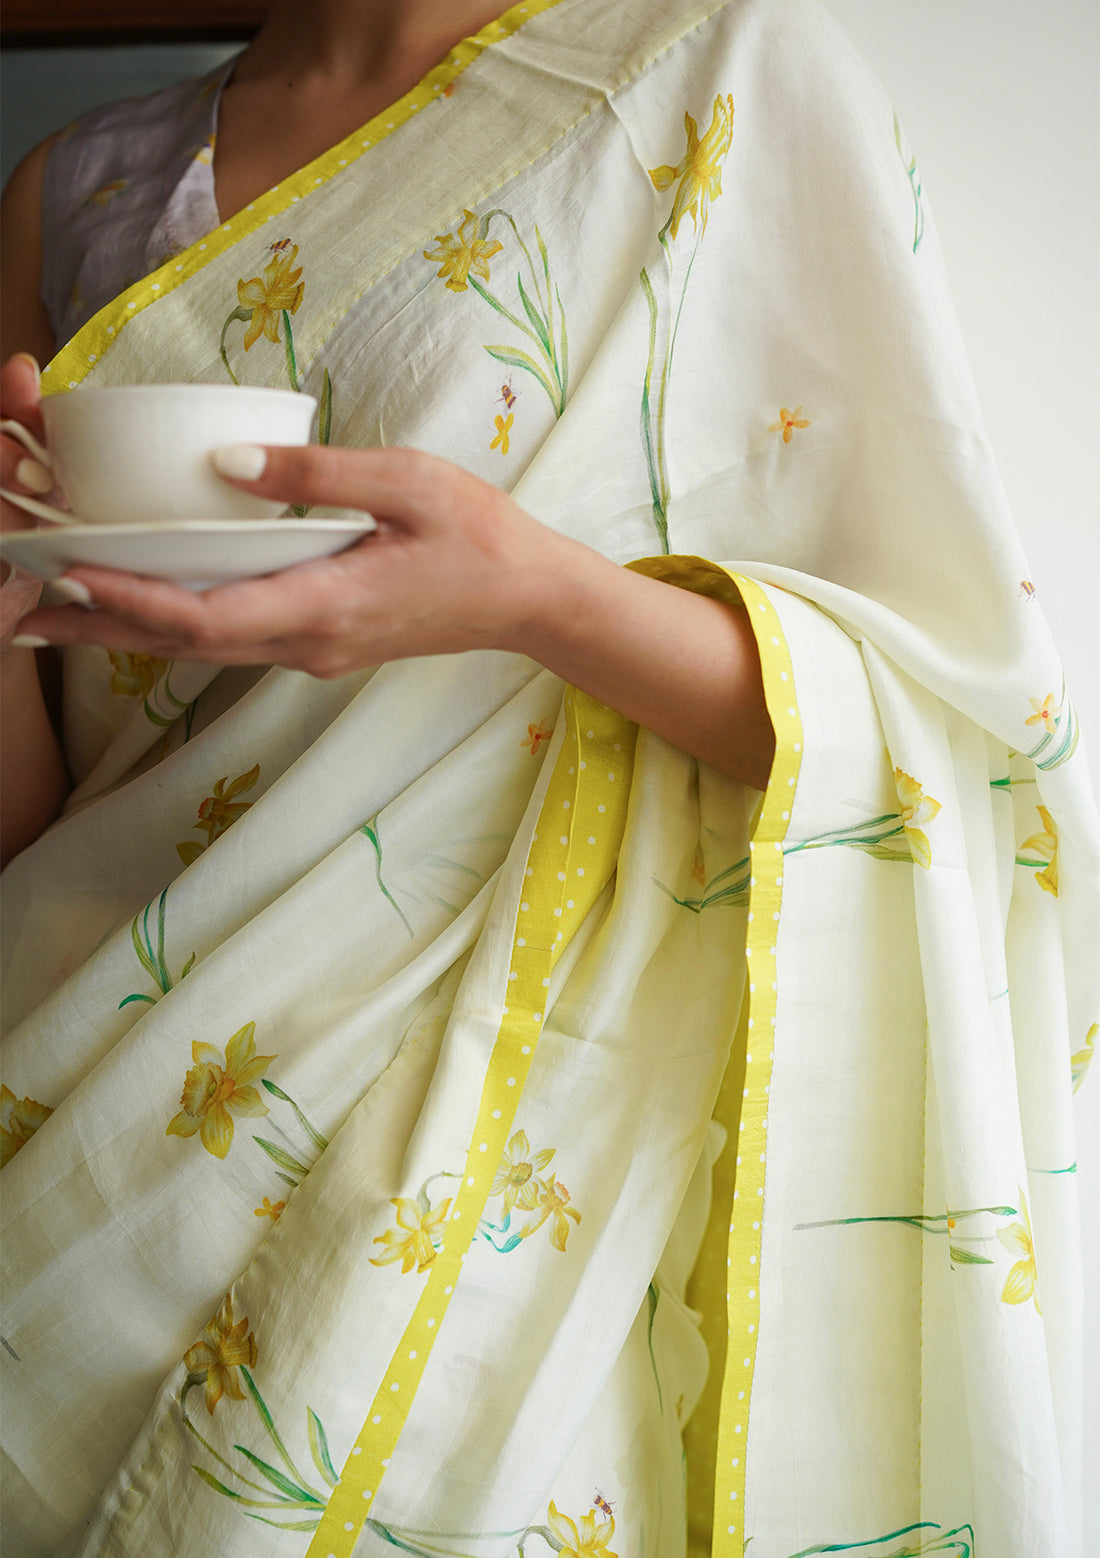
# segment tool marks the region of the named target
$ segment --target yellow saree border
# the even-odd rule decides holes
[[[675,585],[745,605],[759,652],[766,705],[777,743],[760,814],[750,845],[750,893],[746,935],[747,999],[735,1044],[745,1041],[743,1097],[729,1098],[731,1078],[740,1081],[736,1051],[719,1097],[718,1108],[730,1104],[730,1126],[739,1112],[726,1250],[726,1332],[715,1457],[711,1551],[714,1558],[742,1558],[745,1539],[745,1484],[750,1407],[760,1320],[760,1267],[764,1213],[768,1109],[778,1000],[777,943],[781,916],[784,850],[801,764],[803,734],[790,652],[770,592],[750,577],[696,556],[676,555],[628,564],[633,570]],[[731,1171],[718,1163],[713,1195],[724,1194],[730,1187]]]
[[[527,857],[522,898],[516,918],[508,980],[507,1002],[489,1063],[462,1181],[445,1226],[443,1247],[437,1254],[404,1333],[391,1359],[309,1547],[306,1558],[350,1558],[404,1426],[442,1324],[508,1140],[541,1032],[550,978],[556,961],[616,870],[629,799],[637,726],[582,692],[567,687],[563,702],[564,733]]]
[[[559,4],[561,0],[521,0],[469,38],[464,39],[409,92],[313,161],[306,164],[204,237],[111,300],[42,369],[42,393],[46,395],[76,389],[132,318],[198,274],[204,267],[244,237],[261,229],[268,220],[308,197],[388,137],[447,90],[484,51],[511,36],[529,20]]]
[[[742,574],[730,572],[748,611],[759,650],[766,704],[776,737],[775,754],[759,820],[750,845],[751,873],[746,952],[748,980],[747,1048],[727,1253],[727,1345],[721,1395],[714,1493],[713,1558],[742,1558],[745,1539],[745,1488],[751,1400],[759,1332],[762,1233],[764,1220],[768,1113],[778,1000],[777,946],[782,906],[784,843],[789,827],[801,761],[803,737],[790,652],[774,605],[764,587]]]

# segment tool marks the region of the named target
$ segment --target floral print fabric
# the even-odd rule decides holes
[[[199,241],[109,303],[46,371],[47,385],[227,377],[306,389],[328,408],[320,439],[417,444],[505,485],[541,521],[676,585],[744,601],[758,639],[778,755],[764,803],[514,656],[474,655],[396,663],[328,684],[277,670],[221,671],[82,649],[66,661],[66,734],[78,786],[67,814],[5,873],[5,1454],[19,1475],[12,1540],[27,1553],[378,1555],[786,1558],[815,1551],[1060,1558],[1073,1551],[1079,1456],[1072,1383],[1077,1355],[1072,1110],[1089,1104],[1096,1029],[1096,861],[1072,705],[1013,534],[958,361],[931,216],[891,107],[816,4],[585,0],[583,38],[565,0],[465,45],[405,103],[264,197],[241,227]],[[96,178],[88,219],[121,221],[133,187],[106,194],[115,172]]]

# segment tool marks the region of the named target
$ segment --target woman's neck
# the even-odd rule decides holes
[[[238,80],[284,75],[288,82],[321,79],[346,89],[363,86],[391,74],[406,74],[414,64],[423,64],[422,75],[459,40],[475,32],[502,13],[507,0],[315,0],[304,6],[300,0],[274,0],[262,27],[238,66]]]

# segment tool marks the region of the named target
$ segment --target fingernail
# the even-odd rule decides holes
[[[53,473],[38,461],[30,458],[25,458],[20,460],[15,469],[14,474],[16,481],[32,492],[44,494],[50,491],[54,484]]]
[[[11,641],[12,647],[35,649],[49,646],[50,640],[40,636],[24,634],[14,636]]]
[[[52,581],[52,587],[56,594],[73,603],[84,605],[90,604],[92,595],[88,587],[83,583],[64,575]]]
[[[41,378],[41,368],[36,358],[30,352],[18,352],[15,356],[29,363],[35,373],[36,382],[40,384]]]
[[[255,481],[261,477],[267,465],[267,454],[265,449],[259,446],[247,445],[234,445],[213,450],[210,457],[214,467],[221,475],[240,480]]]

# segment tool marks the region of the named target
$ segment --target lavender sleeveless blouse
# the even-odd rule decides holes
[[[90,111],[61,133],[50,150],[45,167],[42,202],[42,297],[58,348],[112,298],[218,225],[212,166],[220,93],[236,62],[232,60],[207,76]]]

